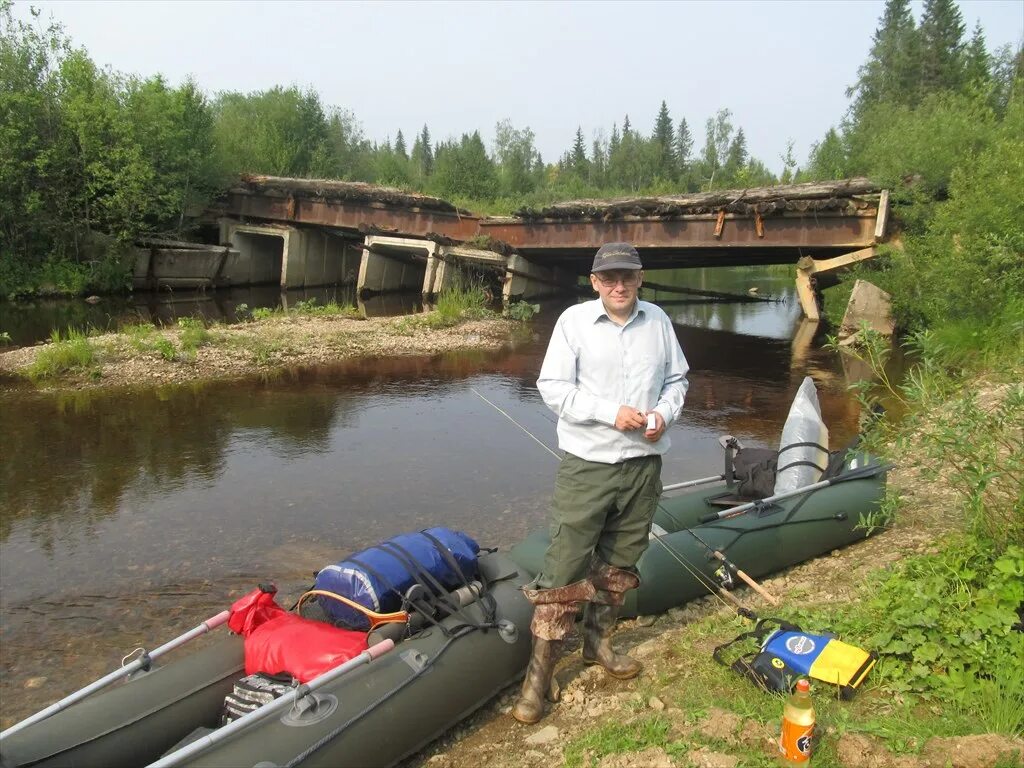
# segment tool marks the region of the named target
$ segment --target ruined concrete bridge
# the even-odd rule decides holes
[[[640,250],[646,269],[793,263],[797,268],[797,286],[805,314],[817,320],[814,288],[837,269],[871,256],[887,236],[888,194],[865,178],[683,195],[564,202],[537,209],[524,209],[509,217],[481,217],[438,198],[353,182],[247,176],[229,192],[213,211],[220,218],[221,242],[237,251],[224,267],[225,282],[279,281],[284,288],[355,282],[361,292],[419,289],[425,294],[438,294],[461,263],[489,267],[501,272],[504,298],[533,298],[573,287],[588,270],[595,249],[607,241],[628,241]]]

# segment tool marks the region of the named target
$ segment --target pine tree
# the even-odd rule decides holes
[[[626,113],[624,120],[622,131],[623,138],[631,134],[631,127],[629,117]]]
[[[723,169],[725,177],[722,183],[735,183],[743,170],[746,166],[749,158],[744,131],[740,127],[729,145]]]
[[[991,59],[987,52],[983,31],[979,19],[976,23],[971,40],[965,49],[964,66],[964,83],[969,86],[976,85],[986,86],[992,83]]]
[[[424,124],[420,137],[420,142],[422,150],[421,166],[420,167],[421,173],[424,178],[428,177],[433,173],[434,159],[434,155],[431,144],[430,134],[427,125]]]
[[[586,178],[588,170],[588,163],[584,139],[581,127],[578,127],[575,139],[574,145],[571,151],[571,165],[573,169],[582,178]]]
[[[613,126],[609,143],[609,156],[617,151],[620,145],[620,137],[617,124],[613,122]]]
[[[394,149],[395,153],[404,159],[408,159],[408,158],[405,140],[401,130],[399,129],[396,139]]]
[[[681,172],[685,173],[688,166],[693,145],[693,138],[688,126],[686,119],[682,118],[679,123],[678,130],[675,141],[675,148],[677,161]]]
[[[846,94],[855,97],[853,107],[854,115],[858,116],[871,106],[884,102],[908,105],[916,104],[919,76],[918,36],[910,6],[910,0],[887,0],[880,24],[873,36],[873,44],[867,60],[858,70],[858,81]]]
[[[673,124],[665,101],[663,100],[657,117],[652,138],[658,146],[659,154],[657,171],[662,178],[668,179],[675,178],[677,170],[676,154],[674,144],[674,135]]]
[[[953,0],[925,0],[920,30],[920,76],[922,89],[925,93],[946,90],[958,90],[964,81],[964,38],[965,28],[961,14]]]

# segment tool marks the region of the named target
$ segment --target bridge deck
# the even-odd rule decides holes
[[[522,209],[511,217],[480,217],[441,199],[361,183],[255,176],[249,176],[227,194],[219,212],[228,217],[338,229],[361,234],[375,234],[463,242],[481,236],[504,243],[536,263],[548,262],[583,274],[594,249],[611,240],[635,243],[650,268],[778,263],[795,263],[800,257],[825,258],[874,245],[879,237],[880,189],[865,179],[860,179],[670,196],[569,201],[538,209]]]

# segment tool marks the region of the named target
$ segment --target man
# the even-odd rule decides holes
[[[688,385],[686,378],[688,366],[669,319],[659,307],[637,299],[643,276],[641,260],[635,248],[627,243],[608,243],[597,250],[589,279],[599,298],[566,309],[554,328],[537,384],[545,403],[558,415],[559,447],[567,453],[558,471],[552,507],[552,536],[542,571],[525,593],[536,609],[532,623],[533,651],[521,695],[512,712],[519,722],[534,723],[543,717],[544,700],[563,641],[573,628],[577,604],[585,601],[583,661],[602,665],[614,678],[633,678],[641,671],[641,663],[612,649],[610,638],[626,592],[640,585],[634,566],[647,547],[651,522],[661,491],[661,457],[671,445],[665,431],[679,417]]]

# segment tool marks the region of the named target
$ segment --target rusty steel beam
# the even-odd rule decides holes
[[[366,204],[338,201],[327,201],[298,197],[283,197],[230,192],[221,214],[236,217],[248,217],[278,222],[333,227],[361,231],[376,229],[382,233],[422,237],[431,233],[459,240],[472,239],[478,232],[479,217],[415,208],[396,208],[374,203]]]
[[[827,249],[868,247],[875,242],[876,211],[870,209],[859,216],[822,212],[812,215],[788,215],[764,218],[759,222],[753,217],[694,216],[677,219],[624,219],[608,221],[550,220],[520,221],[507,219],[480,220],[480,232],[523,251],[539,253],[557,249],[594,249],[607,242],[626,241],[640,248],[728,250],[733,249]]]

